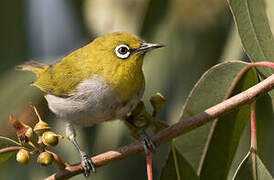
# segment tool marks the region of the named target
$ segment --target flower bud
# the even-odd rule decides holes
[[[52,154],[48,152],[44,152],[40,153],[40,154],[37,159],[37,162],[43,166],[45,166],[49,165],[53,162],[54,158]]]
[[[44,132],[42,136],[42,142],[47,146],[56,146],[58,143],[58,135],[57,135],[54,133],[50,131],[46,131],[48,132]]]
[[[50,129],[49,125],[45,122],[40,119],[39,118],[39,122],[34,126],[34,132],[38,135],[40,136],[41,135],[46,131]]]
[[[38,117],[39,121],[34,127],[34,132],[39,136],[40,136],[46,131],[50,129],[49,125],[41,119],[41,118],[38,111],[35,106],[32,106],[37,117]]]
[[[165,99],[163,95],[160,93],[156,93],[155,95],[151,96],[150,101],[150,102],[153,107],[155,111],[157,111],[163,107],[165,103]]]
[[[33,140],[34,138],[33,129],[32,128],[28,128],[26,132],[25,131],[25,135],[29,140]]]
[[[16,157],[16,161],[22,164],[28,164],[29,160],[30,160],[30,156],[28,151],[24,149],[20,149],[17,153]]]
[[[19,141],[22,143],[27,143],[30,139],[34,138],[33,135],[33,131],[31,127],[25,124],[17,119],[12,115],[10,115],[9,118],[11,124],[16,131],[17,136]]]

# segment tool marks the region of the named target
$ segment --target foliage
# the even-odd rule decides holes
[[[197,129],[186,135],[175,139],[175,146],[178,150],[169,152],[169,158],[176,157],[186,159],[192,162],[192,166],[196,169],[200,179],[227,179],[244,129],[248,124],[250,117],[250,105],[239,107],[239,108],[223,117],[216,120],[211,124]],[[209,107],[252,86],[258,82],[257,75],[263,79],[272,74],[274,69],[266,68],[261,68],[256,71],[253,69],[247,70],[247,65],[243,62],[236,62],[228,62],[215,66],[205,73],[195,86],[189,96],[184,106],[181,118],[181,120],[200,112]],[[247,54],[253,62],[274,61],[273,53],[274,43],[272,34],[268,24],[263,1],[257,0],[230,0],[229,4],[244,47]],[[267,169],[273,170],[272,169],[269,161],[271,154],[266,157],[266,152],[274,149],[267,145],[262,148],[258,146],[258,151],[265,151],[261,155],[264,159],[268,159],[268,169],[265,166],[255,152],[246,152],[248,154],[235,173],[235,179],[264,179],[263,176],[273,179]],[[265,114],[269,114],[266,121],[273,121],[272,112],[272,103],[265,104],[260,103],[260,108],[267,110]],[[186,165],[179,164],[177,160],[172,163],[168,161],[162,170],[181,168]],[[261,133],[271,134],[271,130],[266,128],[262,130],[258,123],[262,125],[262,122],[257,122],[257,126]],[[262,120],[266,117],[256,109],[256,118]],[[258,144],[263,144],[262,134],[258,135]],[[191,179],[190,177],[182,178],[177,175],[175,179]],[[255,160],[250,159],[254,154]],[[185,159],[184,163],[189,164]]]

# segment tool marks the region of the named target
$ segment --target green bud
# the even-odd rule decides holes
[[[38,135],[40,136],[41,135],[46,131],[48,131],[50,128],[48,124],[40,119],[38,123],[34,126],[34,132]]]
[[[53,162],[54,158],[52,154],[48,152],[44,152],[40,153],[40,154],[37,159],[37,162],[43,166],[45,166],[49,165]]]
[[[28,128],[26,132],[25,131],[25,136],[28,137],[29,140],[33,140],[34,138],[33,129],[32,128]]]
[[[34,110],[37,117],[38,117],[39,121],[34,127],[34,129],[33,129],[35,133],[39,136],[41,136],[44,132],[49,130],[50,128],[50,126],[45,122],[44,122],[40,116],[38,111],[35,106],[32,106]]]
[[[58,143],[58,135],[57,135],[54,133],[50,131],[46,131],[48,132],[44,132],[42,136],[42,142],[47,146],[56,146]]]
[[[163,107],[165,103],[165,99],[163,95],[160,93],[156,93],[155,95],[151,96],[150,101],[150,102],[153,107],[155,111],[157,111]]]
[[[17,153],[16,157],[16,161],[22,164],[28,164],[29,160],[30,160],[30,156],[28,151],[24,149],[20,149]]]

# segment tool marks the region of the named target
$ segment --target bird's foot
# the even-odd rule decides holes
[[[144,146],[145,153],[147,154],[149,152],[155,152],[156,148],[156,147],[151,138],[149,138],[151,137],[147,135],[145,131],[144,132],[143,130],[139,132],[140,139]]]
[[[90,172],[90,171],[95,172],[95,167],[91,160],[90,160],[86,154],[87,153],[81,152],[81,163],[84,170],[84,176],[87,177],[89,176]]]

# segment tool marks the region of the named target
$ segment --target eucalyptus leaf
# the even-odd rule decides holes
[[[180,120],[183,120],[194,115],[199,113],[212,106],[217,104],[224,100],[227,95],[228,90],[237,74],[248,64],[240,61],[229,61],[217,65],[213,67],[206,72],[204,74],[199,81],[198,81],[189,95],[185,103]],[[194,169],[198,171],[198,168],[203,151],[210,129],[212,122],[207,124],[184,135],[175,138],[175,145],[180,153],[184,155],[188,162],[190,162]]]
[[[11,158],[14,153],[18,151],[21,147],[17,146],[17,147],[6,148],[4,149],[0,149],[0,164],[6,161],[10,158]]]
[[[266,13],[265,4],[265,0],[229,0],[229,4],[233,15],[235,23],[236,23],[241,40],[243,46],[247,54],[251,61],[256,62],[265,61],[269,61],[274,62],[274,40],[273,35],[270,28]],[[261,67],[257,69],[261,72],[264,78],[274,73],[274,70],[269,68],[263,68]]]
[[[261,160],[254,151],[250,151],[240,165],[235,174],[233,180],[273,180],[273,178],[266,168],[265,167],[265,166]]]
[[[10,158],[17,150],[16,148],[4,151],[1,151],[2,150],[5,148],[6,148],[10,147],[15,146],[19,147],[20,145],[20,144],[13,140],[6,137],[4,137],[0,136],[0,160],[0,164],[4,162]]]
[[[227,96],[229,88],[237,75],[242,69],[246,67],[247,63],[239,61],[229,61],[217,65],[208,70],[201,78],[196,84],[193,89],[189,95],[185,104],[183,108],[180,121],[192,116],[203,111],[208,108],[224,100]],[[198,168],[209,133],[212,122],[208,124],[176,138],[175,138],[174,142],[177,154],[179,153],[185,160],[181,163],[188,162],[193,168],[195,172],[198,172]],[[171,169],[176,169],[176,164],[172,159],[174,155],[172,151],[170,151],[167,163],[164,165]],[[246,120],[241,124],[245,124]],[[213,164],[217,161],[212,161]],[[166,167],[162,170],[164,171]],[[170,163],[173,162],[174,164]]]
[[[162,170],[160,178],[160,180],[199,180],[199,178],[196,173],[192,167],[182,155],[175,147],[173,152],[172,150],[171,152],[172,156],[169,156],[165,165]],[[176,168],[174,168],[175,163],[178,168],[178,173],[176,172]]]
[[[17,142],[11,139],[6,137],[0,136],[0,149],[1,149],[12,146],[20,146],[20,143]]]
[[[255,108],[256,122],[257,147],[257,153],[260,158],[272,175],[274,174],[273,158],[274,146],[273,141],[274,133],[273,128],[274,130],[274,117],[272,108],[272,102],[271,98],[267,93],[266,95],[258,99],[257,99]]]
[[[204,152],[204,159],[200,176],[201,180],[205,180],[209,179],[213,180],[226,179],[230,170],[237,148],[239,144],[240,138],[247,123],[250,118],[250,105],[244,105],[221,117],[217,120],[211,130],[212,134],[209,138],[208,143]],[[253,69],[249,69],[240,79],[229,96],[233,96],[249,88],[258,83],[258,81],[256,73]],[[212,161],[212,159],[217,159],[217,161]]]

